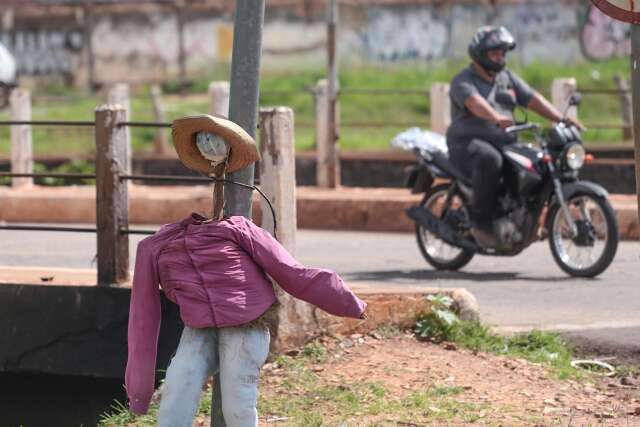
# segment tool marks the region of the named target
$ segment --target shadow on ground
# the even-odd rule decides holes
[[[586,280],[583,278],[574,278],[567,276],[560,275],[556,276],[528,276],[515,272],[475,272],[453,271],[423,270],[383,270],[381,271],[367,271],[344,273],[342,275],[345,280],[354,282],[361,281],[378,281],[382,282],[401,281],[449,280],[479,282],[490,282],[524,281],[531,282],[560,282]],[[600,280],[597,278],[590,280]]]

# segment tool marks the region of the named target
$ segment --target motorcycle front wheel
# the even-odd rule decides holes
[[[616,253],[619,239],[616,214],[607,199],[591,194],[582,193],[573,195],[566,201],[570,215],[575,223],[577,234],[573,234],[564,212],[560,205],[556,203],[550,209],[547,223],[550,249],[556,262],[562,270],[574,277],[595,277],[608,268]]]
[[[416,223],[416,235],[418,246],[424,258],[430,265],[439,270],[456,270],[461,268],[470,262],[473,257],[474,253],[470,251],[450,245],[440,239],[435,234]],[[458,197],[454,197],[449,206],[446,206],[446,199],[449,188],[449,184],[442,184],[429,189],[423,198],[420,205],[424,209],[429,210],[432,214],[438,218],[443,219],[448,210],[457,210],[468,218],[466,210],[463,203]]]

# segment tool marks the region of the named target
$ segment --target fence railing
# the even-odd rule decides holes
[[[29,179],[40,177],[96,179],[96,227],[1,224],[0,230],[43,231],[96,233],[97,243],[97,281],[99,286],[108,286],[126,281],[129,277],[129,234],[153,234],[156,230],[133,229],[129,227],[128,181],[149,181],[213,183],[211,178],[194,176],[150,175],[131,174],[128,170],[130,151],[127,146],[128,139],[126,130],[131,127],[170,127],[171,123],[127,121],[125,111],[121,106],[108,104],[96,107],[94,122],[37,121],[2,121],[0,125],[14,126],[65,126],[70,124],[94,127],[96,153],[95,158],[96,174],[80,173],[37,173],[20,171],[0,172],[0,177],[10,177],[14,179]],[[286,164],[293,165],[293,112],[285,107],[261,111],[261,120],[269,123],[261,132],[261,136],[270,140],[278,148],[280,156],[287,155]],[[292,192],[295,185],[294,173],[289,171],[285,180],[280,172],[276,173],[271,169],[281,167],[272,161],[273,165],[265,165],[263,173],[267,179],[263,184],[270,196],[264,196],[281,204],[280,195],[284,194],[283,187]],[[282,205],[278,214],[278,223],[283,224],[276,237],[286,241],[294,241],[295,226],[286,226],[293,220],[282,218],[282,211],[289,211],[296,208]],[[270,156],[264,148],[261,155]],[[275,233],[275,224],[270,229]],[[284,202],[294,200],[289,197]]]
[[[0,172],[0,177],[10,177],[14,179],[55,178],[96,179],[96,227],[39,226],[29,225],[0,225],[0,230],[45,231],[95,233],[97,238],[97,263],[98,285],[109,285],[126,281],[129,275],[129,234],[154,234],[154,230],[129,229],[128,216],[128,200],[127,181],[132,180],[211,182],[209,178],[175,176],[141,175],[131,175],[127,170],[130,163],[126,127],[170,127],[171,123],[143,122],[126,121],[125,109],[116,105],[102,105],[95,110],[95,121],[42,121],[18,120],[0,121],[0,125],[13,126],[85,126],[94,128],[96,155],[96,173],[37,173],[21,171]],[[31,146],[31,140],[25,141]],[[17,148],[25,148],[22,144]]]
[[[295,124],[300,128],[314,128],[317,151],[317,181],[321,187],[325,185],[329,161],[328,154],[336,151],[327,149],[334,142],[329,140],[329,135],[340,135],[337,128],[331,133],[328,128],[334,121],[336,126],[347,129],[360,128],[404,128],[423,124],[417,121],[399,120],[374,121],[370,120],[345,120],[329,121],[327,108],[328,94],[326,81],[321,80],[316,85],[297,90],[273,90],[263,91],[261,95],[277,95],[304,94],[312,97],[315,108],[315,120],[300,121]],[[30,94],[26,90],[18,89],[12,93],[11,100],[12,120],[0,120],[0,125],[11,126],[11,151],[12,173],[33,173],[32,159],[31,126],[38,126],[55,129],[88,128],[95,126],[93,121],[70,121],[62,122],[47,120],[31,120]],[[444,134],[450,123],[450,114],[449,86],[445,83],[435,83],[427,90],[420,88],[343,88],[338,91],[339,98],[355,96],[387,96],[410,95],[425,96],[425,102],[430,99],[430,126],[433,131]],[[621,114],[622,121],[618,123],[592,122],[585,123],[588,129],[617,129],[623,132],[623,138],[630,139],[632,123],[629,83],[617,75],[615,81],[617,89],[586,87],[579,88],[582,93],[588,96],[620,96]],[[159,86],[155,86],[151,92],[155,121],[133,121],[126,113],[126,118],[117,126],[131,128],[156,128],[155,153],[165,153],[169,152],[166,130],[170,125],[166,120]],[[229,82],[212,82],[209,87],[210,113],[226,115],[228,110],[229,90]],[[564,110],[569,96],[578,89],[576,80],[572,78],[554,79],[551,88],[551,101],[560,110]],[[126,85],[118,84],[113,87],[107,98],[121,105],[128,106],[130,93]],[[25,175],[15,175],[11,185],[17,186],[30,185],[33,177]],[[127,129],[127,151],[131,151],[130,133]],[[576,108],[572,107],[569,114],[575,117],[579,114]],[[128,156],[129,163],[132,156]],[[334,163],[340,160],[334,159]]]

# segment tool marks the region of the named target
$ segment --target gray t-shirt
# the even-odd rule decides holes
[[[505,139],[505,133],[495,124],[474,115],[463,105],[467,98],[476,94],[482,96],[499,113],[512,118],[515,104],[526,107],[534,95],[534,90],[530,86],[514,73],[507,69],[498,73],[492,83],[488,81],[478,74],[472,64],[454,76],[450,86],[451,112],[452,121],[447,133],[447,139],[449,143],[455,143],[466,142],[473,138],[483,139],[494,144]],[[513,102],[507,104],[502,97],[509,95]]]

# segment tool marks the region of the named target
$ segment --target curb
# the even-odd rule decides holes
[[[404,329],[413,327],[418,316],[429,309],[430,304],[426,297],[430,295],[446,295],[454,300],[454,310],[462,320],[479,320],[479,308],[476,298],[465,288],[440,288],[421,286],[403,286],[378,282],[347,283],[351,290],[369,305],[367,312],[368,318],[364,320],[335,317],[318,309],[313,309],[314,326],[303,335],[296,334],[290,337],[282,337],[278,340],[280,349],[292,348],[308,341],[310,335],[329,334],[349,335],[355,333],[366,334],[384,325],[392,324]],[[35,287],[43,290],[57,288],[64,293],[64,288],[74,288],[79,292],[92,292],[92,289],[99,289],[96,285],[97,274],[93,269],[79,269],[40,267],[0,267],[0,286],[9,285]],[[130,289],[132,283],[128,282],[111,288]]]
[[[298,228],[360,231],[413,232],[415,227],[412,221],[404,214],[404,210],[420,201],[421,195],[411,195],[407,189],[397,188],[370,188],[344,187],[335,190],[312,187],[296,187]],[[91,186],[49,187],[34,187],[18,190],[7,187],[0,188],[0,222],[95,223],[95,188]],[[130,224],[162,224],[180,220],[192,212],[208,213],[212,207],[211,188],[204,186],[179,186],[167,187],[131,185],[129,189],[130,204],[129,217]],[[640,240],[640,227],[638,221],[636,199],[634,195],[611,195],[610,200],[617,214],[621,239]],[[261,212],[259,195],[254,193],[254,220],[260,224]]]
[[[426,297],[430,295],[446,295],[454,300],[454,310],[462,320],[479,320],[479,308],[476,298],[464,288],[440,288],[417,286],[400,286],[392,284],[376,282],[357,282],[347,284],[356,294],[368,304],[368,318],[364,320],[336,317],[316,308],[312,310],[313,325],[301,336],[299,330],[291,336],[279,337],[277,343],[279,350],[287,349],[302,345],[311,337],[324,334],[335,335],[367,334],[385,325],[394,325],[403,329],[413,328],[416,318],[422,313],[429,310],[430,304]],[[0,289],[4,285],[33,289],[35,293],[45,292],[64,293],[70,288],[79,295],[90,295],[99,289],[96,285],[96,271],[89,269],[79,269],[36,267],[0,267]],[[113,287],[127,292],[130,288],[130,282]],[[46,282],[41,281],[46,277]]]

